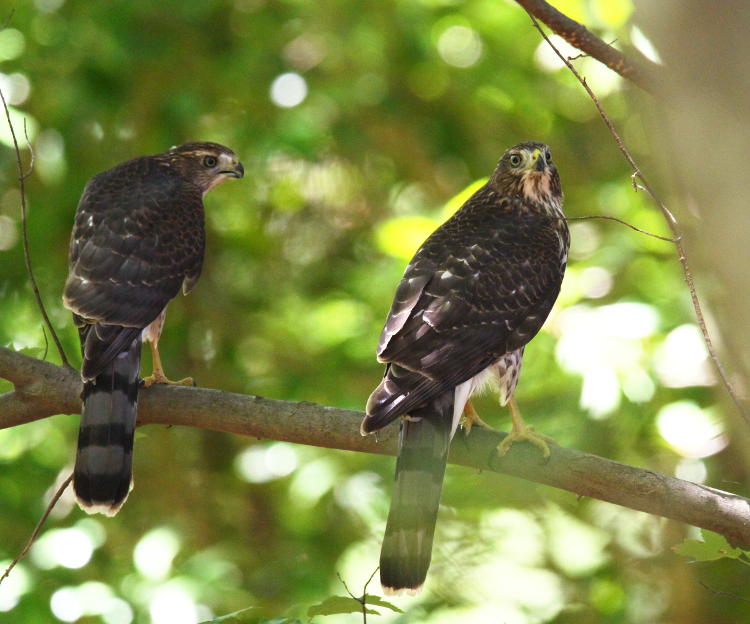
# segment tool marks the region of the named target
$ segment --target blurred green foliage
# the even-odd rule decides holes
[[[36,0],[17,4],[0,36],[0,87],[10,103],[17,132],[25,119],[36,156],[28,194],[32,258],[45,301],[69,356],[78,364],[77,336],[59,299],[66,274],[67,243],[75,206],[86,179],[122,160],[194,139],[224,142],[240,154],[248,173],[243,181],[225,185],[207,197],[208,253],[202,278],[192,295],[172,302],[161,346],[168,374],[193,376],[205,387],[361,409],[382,372],[374,357],[374,346],[404,264],[420,243],[490,172],[505,147],[530,138],[548,143],[561,172],[569,217],[606,213],[663,235],[661,216],[630,184],[629,172],[579,84],[553,64],[526,14],[510,0],[299,1],[221,0],[103,2]],[[305,619],[308,608],[344,593],[337,572],[357,596],[377,564],[394,463],[392,459],[246,439],[207,431],[150,427],[137,432],[134,494],[115,519],[85,518],[66,493],[29,556],[0,588],[0,620],[31,624],[58,621],[189,624],[231,613],[230,621]],[[724,437],[711,376],[672,246],[605,220],[573,222],[570,266],[558,307],[528,350],[517,397],[528,420],[564,445],[724,488],[747,480]],[[669,548],[698,532],[657,518],[515,479],[449,468],[428,588],[419,598],[393,598],[403,615],[382,608],[376,622],[624,623],[741,621],[742,604],[716,600],[698,582],[742,594],[750,579],[744,566],[726,560],[689,566]],[[60,416],[0,432],[0,559],[7,563],[21,549],[53,491],[72,468],[78,418]],[[22,261],[16,163],[3,122],[0,137],[0,343],[57,360],[45,341]],[[642,120],[651,102],[590,58],[577,60],[644,168],[656,165]],[[554,4],[604,37],[627,45],[631,34],[629,0],[564,0]],[[484,418],[505,429],[508,419],[489,396],[477,404]],[[355,622],[359,615],[315,616],[315,622]]]

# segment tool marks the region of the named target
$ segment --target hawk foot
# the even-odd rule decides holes
[[[518,428],[514,426],[510,433],[497,445],[497,452],[501,457],[505,455],[513,444],[518,441],[526,441],[539,447],[542,451],[544,458],[548,458],[550,454],[548,443],[554,443],[554,440],[548,436],[534,432],[534,426],[524,424]]]
[[[511,431],[502,441],[497,447],[497,452],[502,458],[508,451],[514,442],[521,440],[529,442],[539,447],[542,451],[545,459],[550,456],[550,451],[547,443],[555,443],[551,437],[540,434],[534,432],[534,427],[526,424],[521,415],[515,400],[512,397],[509,402],[510,412],[511,410],[512,427]]]
[[[149,387],[156,384],[187,386],[196,386],[195,382],[192,377],[189,377],[176,381],[169,380],[162,372],[155,370],[153,374],[143,379],[143,383],[144,387]]]
[[[492,431],[497,431],[481,419],[476,411],[470,401],[467,401],[460,419],[460,424],[464,430],[464,434],[468,436],[470,433],[473,426],[477,425]]]

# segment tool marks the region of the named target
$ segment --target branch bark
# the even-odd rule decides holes
[[[611,69],[647,92],[654,93],[660,81],[659,76],[663,71],[659,66],[645,59],[641,62],[636,62],[628,58],[621,52],[605,42],[595,35],[584,26],[570,18],[543,0],[516,0],[526,11],[538,19],[573,46],[604,64]]]
[[[475,428],[469,437],[458,437],[451,448],[450,462],[470,468],[508,474],[649,513],[666,517],[713,531],[726,537],[734,545],[750,548],[750,500],[733,494],[570,449],[552,446],[550,460],[543,461],[538,451],[525,445],[515,445],[505,457],[499,458],[494,449],[505,434]],[[345,450],[395,455],[397,427],[390,427],[378,438],[361,436],[358,429],[363,413],[304,402],[298,403],[201,388],[155,386],[142,390],[139,399],[138,425],[161,424],[190,426],[260,438]],[[0,396],[0,430],[60,413],[79,413],[80,379],[75,371],[35,359],[0,346],[0,376],[14,383],[15,390]]]

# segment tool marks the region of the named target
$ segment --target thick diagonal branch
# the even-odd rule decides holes
[[[542,22],[571,45],[604,64],[611,69],[644,90],[653,93],[660,74],[662,70],[658,65],[646,60],[638,63],[627,57],[621,52],[596,36],[583,25],[575,21],[559,11],[544,0],[516,0],[524,9]]]
[[[722,534],[734,545],[750,547],[750,500],[725,492],[562,447],[552,447],[551,457],[545,463],[536,450],[517,444],[504,458],[498,458],[495,449],[502,435],[476,428],[470,436],[453,444],[449,461],[469,468],[505,473],[638,510],[674,519]],[[390,427],[377,439],[359,435],[360,412],[322,406],[307,402],[298,403],[200,388],[156,386],[143,390],[139,399],[139,424],[165,424],[191,426],[249,436],[337,449],[395,455],[395,427]],[[74,371],[25,356],[6,348],[0,348],[0,376],[15,384],[15,391],[0,396],[0,429],[60,413],[78,413],[80,382]]]

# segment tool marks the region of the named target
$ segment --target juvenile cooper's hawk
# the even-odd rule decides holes
[[[117,514],[132,486],[132,451],[139,383],[141,341],[151,341],[154,372],[144,383],[172,383],[164,376],[158,352],[158,343],[168,303],[182,289],[185,295],[193,288],[201,272],[205,241],[203,195],[229,177],[241,178],[245,171],[233,151],[217,143],[187,143],[160,154],[140,157],[122,163],[90,179],[78,205],[69,251],[69,272],[63,295],[64,305],[71,310],[80,335],[82,354],[83,406],[73,484],[78,503],[87,513]]]
[[[369,399],[361,430],[363,435],[376,431],[402,416],[394,491],[381,552],[380,574],[385,593],[416,592],[423,584],[430,562],[434,531],[450,441],[465,410],[469,416],[474,412],[467,400],[488,381],[496,381],[502,406],[510,400],[518,380],[524,347],[540,330],[558,295],[566,265],[570,237],[562,211],[562,193],[558,174],[546,145],[528,141],[506,150],[489,181],[425,241],[405,270],[376,349],[379,360],[387,365],[384,377]],[[548,448],[524,423],[513,409],[513,430],[500,449],[503,453],[514,439],[526,439]]]

